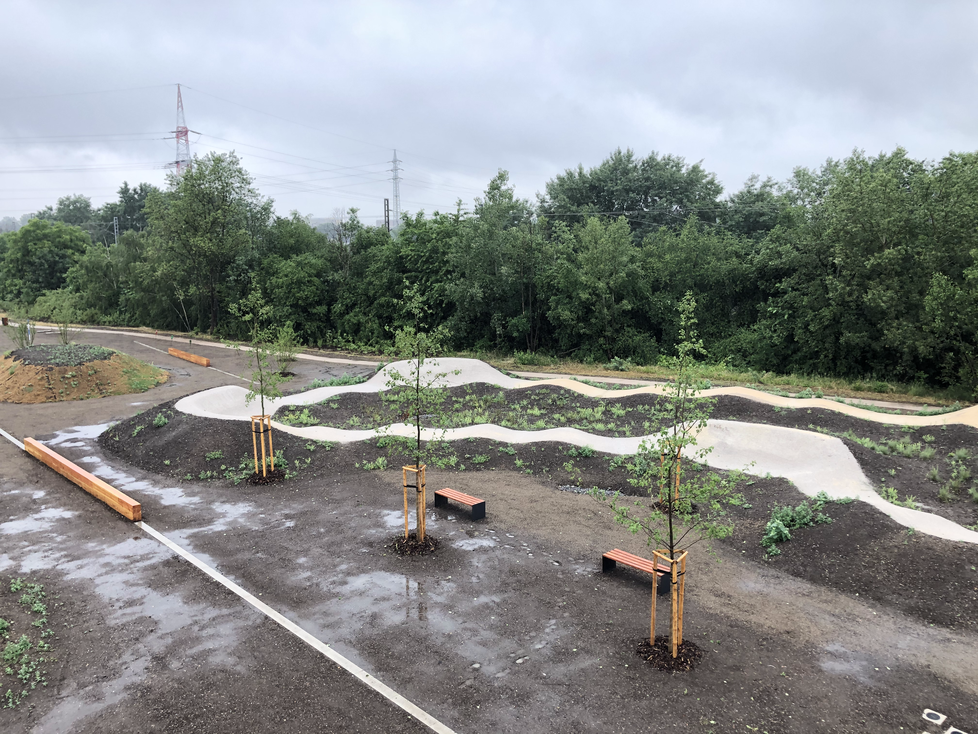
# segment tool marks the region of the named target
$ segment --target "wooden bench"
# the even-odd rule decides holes
[[[602,555],[602,573],[614,570],[618,563],[655,575],[660,587],[666,585],[671,578],[671,567],[661,562],[656,563],[619,549],[615,549]]]
[[[435,491],[435,506],[440,507],[447,506],[448,500],[452,500],[471,507],[471,519],[476,520],[485,519],[485,500],[480,499],[449,488],[445,488]]]

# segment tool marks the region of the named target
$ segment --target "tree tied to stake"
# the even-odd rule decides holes
[[[435,358],[445,351],[444,345],[448,338],[448,330],[443,325],[429,332],[422,319],[430,312],[423,300],[419,285],[405,288],[404,308],[414,317],[414,324],[403,327],[394,332],[394,352],[407,366],[403,369],[388,366],[386,390],[381,396],[394,412],[402,416],[402,422],[411,422],[415,429],[415,437],[398,436],[393,434],[390,426],[380,429],[379,433],[384,433],[390,456],[409,454],[414,464],[405,468],[405,472],[412,471],[417,479],[414,485],[417,497],[416,518],[418,542],[424,540],[425,486],[422,480],[427,462],[436,457],[444,456],[448,449],[443,439],[445,428],[424,442],[421,436],[423,418],[430,416],[437,418],[444,414],[444,406],[447,396],[443,386],[450,371],[438,371],[438,363]],[[408,538],[408,510],[405,502],[405,538]],[[405,479],[405,493],[409,485]]]
[[[677,360],[678,373],[675,382],[667,386],[664,399],[657,403],[654,416],[656,423],[662,426],[658,433],[643,440],[630,466],[633,475],[629,483],[645,490],[651,500],[626,501],[619,492],[607,498],[599,489],[592,490],[592,495],[610,505],[616,522],[627,527],[633,533],[645,533],[648,545],[656,549],[655,555],[671,565],[671,583],[672,609],[671,640],[673,657],[677,657],[679,645],[682,641],[683,580],[680,575],[685,567],[685,551],[700,540],[726,538],[733,532],[733,524],[727,520],[726,506],[743,504],[743,497],[734,491],[741,477],[739,472],[724,474],[703,470],[701,466],[713,448],[697,446],[697,435],[706,425],[714,405],[713,399],[698,397],[694,377],[695,356],[705,354],[702,342],[697,337],[695,312],[696,302],[691,292],[687,292],[679,304],[680,327]],[[650,645],[655,643],[655,591],[653,587]],[[684,460],[688,471],[682,473]]]
[[[291,378],[283,376],[273,363],[276,352],[275,340],[276,336],[275,331],[268,324],[271,318],[272,308],[266,301],[254,276],[252,276],[251,288],[246,297],[229,307],[231,312],[249,326],[251,349],[248,353],[249,364],[253,369],[248,392],[246,396],[246,405],[258,398],[260,404],[259,429],[262,445],[262,459],[259,464],[257,444],[254,446],[256,474],[257,476],[260,464],[262,477],[267,476],[264,445],[266,430],[269,438],[269,455],[271,463],[271,471],[275,471],[274,456],[271,443],[270,416],[266,413],[265,400],[283,397],[279,385]],[[251,431],[255,432],[255,422],[253,418]],[[236,349],[240,348],[238,344],[231,344]]]

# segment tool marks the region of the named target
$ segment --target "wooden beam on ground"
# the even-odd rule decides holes
[[[32,438],[24,438],[25,451],[118,512],[131,521],[141,521],[141,504],[78,466]]]
[[[184,360],[189,361],[204,367],[210,367],[210,362],[209,358],[202,357],[194,354],[170,347],[168,350],[168,354]]]

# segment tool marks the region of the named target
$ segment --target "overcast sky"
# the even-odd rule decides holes
[[[570,167],[598,165],[616,147],[680,155],[716,173],[728,194],[737,191],[752,172],[782,180],[797,166],[814,167],[859,148],[872,155],[902,145],[914,158],[939,159],[951,151],[978,151],[978,1],[915,0],[644,2],[370,2],[184,3],[3,2],[0,14],[0,216],[20,216],[72,193],[88,195],[97,206],[113,198],[123,180],[164,185],[165,165],[175,157],[176,84],[181,83],[193,154],[234,149],[278,212],[331,216],[337,208],[357,207],[370,225],[382,215],[384,197],[391,197],[390,162],[395,147],[403,163],[402,209],[451,210],[459,197],[469,206],[499,168],[509,171],[519,196],[533,200],[548,179]]]

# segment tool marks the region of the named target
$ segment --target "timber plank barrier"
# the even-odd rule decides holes
[[[141,520],[141,504],[78,466],[32,438],[25,438],[23,443],[25,451],[130,520],[135,522]]]
[[[210,367],[210,362],[209,358],[202,357],[194,354],[170,347],[168,350],[168,354],[204,367]]]

